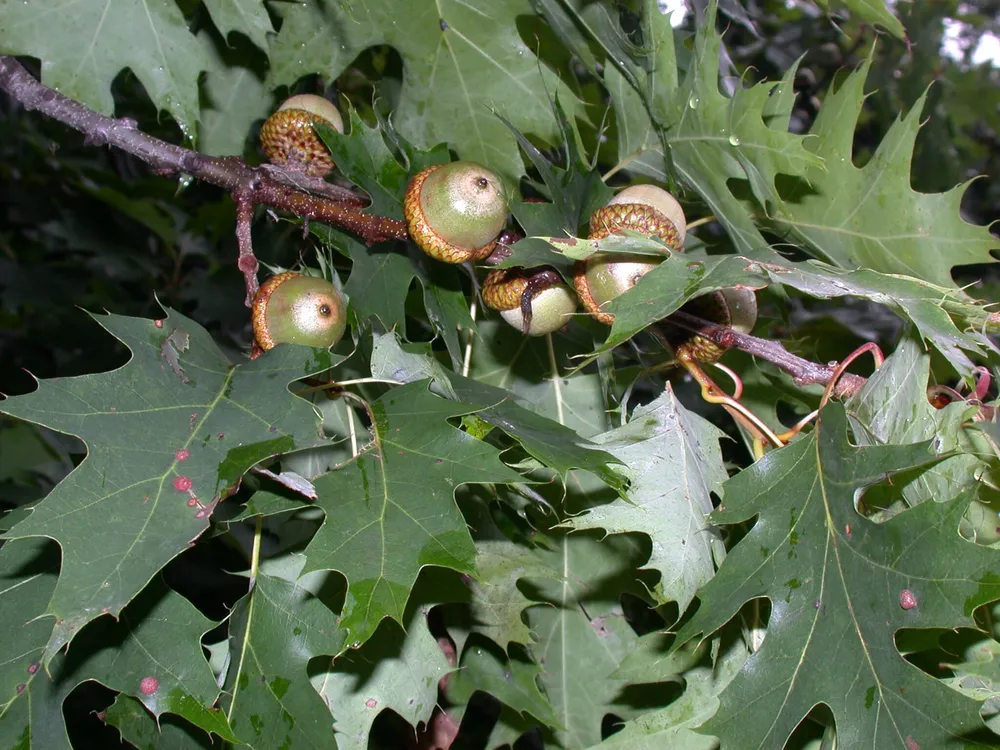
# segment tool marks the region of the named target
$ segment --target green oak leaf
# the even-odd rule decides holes
[[[846,411],[836,402],[822,410],[814,433],[766,456],[724,484],[723,507],[712,518],[723,525],[757,520],[745,537],[731,550],[715,578],[700,591],[701,608],[678,630],[678,643],[722,627],[747,601],[766,596],[772,605],[765,641],[721,696],[720,710],[700,731],[720,737],[723,746],[766,748],[781,746],[811,708],[821,702],[829,707],[836,722],[838,743],[846,747],[929,748],[964,741],[966,747],[995,746],[980,718],[978,703],[956,693],[903,659],[893,638],[900,629],[973,627],[972,609],[1000,597],[996,551],[967,542],[957,535],[958,524],[971,499],[969,493],[941,503],[923,503],[879,525],[855,512],[855,494],[885,479],[892,472],[931,463],[936,459],[928,442],[903,446],[853,447],[848,441]]]
[[[232,32],[242,33],[261,49],[267,49],[267,34],[273,33],[274,29],[263,0],[205,0],[205,5],[215,25],[225,38]]]
[[[17,0],[0,0],[0,51],[4,54],[29,55],[42,60],[42,83],[106,115],[115,113],[111,84],[123,69],[128,68],[135,74],[158,109],[167,110],[189,137],[195,137],[199,118],[198,77],[209,65],[206,49],[189,30],[183,14],[174,1],[148,3],[137,0],[108,0],[67,4],[58,0],[37,0],[27,3]]]
[[[464,348],[458,334],[463,330],[475,330],[475,323],[469,311],[469,303],[462,288],[459,268],[437,262],[410,246],[406,255],[399,243],[380,243],[370,248],[349,235],[315,223],[310,228],[322,241],[353,260],[352,272],[344,288],[351,300],[350,309],[362,322],[375,317],[385,330],[396,330],[402,336],[405,332],[407,294],[415,277],[422,286],[427,319],[435,333],[445,342],[455,368],[461,367]]]
[[[817,0],[818,5],[832,11],[846,8],[851,12],[867,23],[880,26],[899,39],[903,39],[906,35],[903,25],[894,14],[885,0]]]
[[[334,237],[333,245],[345,248],[353,262],[351,274],[344,287],[344,291],[350,298],[350,310],[362,321],[375,317],[386,330],[397,330],[405,334],[405,302],[408,290],[415,276],[415,272],[410,260],[396,249],[395,243],[378,243],[370,248],[354,238],[337,232],[330,232],[328,236]]]
[[[393,335],[377,337],[371,364],[373,376],[407,382],[411,382],[429,377],[434,379],[436,388],[451,399],[474,406],[478,418],[500,429],[519,442],[525,450],[535,458],[565,476],[572,468],[581,468],[593,472],[612,488],[621,489],[627,480],[610,466],[617,462],[609,453],[595,448],[567,427],[538,413],[536,409],[508,391],[448,371],[428,355],[404,350]]]
[[[206,102],[202,110],[199,132],[199,149],[203,152],[215,156],[240,155],[244,153],[247,138],[254,123],[266,117],[271,109],[272,97],[265,88],[261,74],[247,66],[248,61],[232,50],[218,48],[207,32],[201,31],[198,38],[206,47],[209,61],[205,81]]]
[[[732,192],[729,180],[747,181],[757,201],[765,205],[778,197],[775,181],[779,174],[801,176],[824,169],[822,158],[807,150],[804,136],[776,129],[768,117],[772,94],[778,95],[791,81],[760,83],[748,89],[739,84],[731,98],[720,91],[719,55],[722,40],[716,29],[716,4],[713,0],[708,6],[695,36],[693,59],[687,73],[676,89],[670,87],[671,77],[663,76],[649,81],[652,110],[665,118],[660,123],[674,171],[697,192],[725,227],[738,252],[749,252],[767,246],[742,201]],[[675,66],[668,17],[653,10],[647,1],[644,23],[661,42],[656,54],[657,64]],[[657,34],[656,27],[668,27]]]
[[[846,268],[863,267],[890,274],[905,274],[956,291],[950,270],[957,265],[993,262],[990,250],[1000,246],[987,227],[966,223],[959,208],[968,184],[958,186],[943,194],[916,193],[910,186],[912,156],[927,93],[921,96],[906,116],[896,120],[869,161],[860,168],[854,165],[853,148],[855,133],[865,97],[864,86],[872,60],[871,56],[834,91],[828,93],[809,134],[808,147],[825,162],[823,169],[810,169],[798,188],[776,201],[770,214],[774,228],[807,245],[816,256]],[[790,104],[783,116],[786,122],[791,110]]]
[[[418,251],[410,250],[410,259],[423,289],[423,298],[428,322],[436,335],[444,341],[450,357],[453,369],[457,371],[462,367],[465,349],[464,342],[468,336],[478,335],[478,327],[470,312],[469,303],[462,286],[464,270],[449,264],[440,263]]]
[[[481,409],[477,413],[481,419],[500,429],[519,442],[528,453],[564,477],[573,469],[584,469],[595,474],[610,487],[620,491],[627,481],[616,467],[618,461],[611,454],[598,448],[558,422],[536,413],[530,404],[504,390],[456,374],[449,379],[455,395],[461,401],[477,405]]]
[[[56,620],[45,654],[46,663],[85,624],[105,613],[116,616],[163,566],[182,551],[208,527],[212,507],[235,488],[243,474],[254,464],[277,454],[322,443],[320,421],[314,406],[288,392],[289,382],[330,369],[341,360],[327,351],[283,345],[255,360],[237,366],[228,361],[204,329],[186,317],[170,310],[162,321],[108,315],[94,318],[132,351],[130,362],[111,372],[42,381],[34,392],[0,401],[0,411],[80,438],[88,446],[88,458],[4,536],[9,539],[42,536],[54,539],[62,550],[62,570],[46,614]],[[86,520],[100,518],[99,530]]]
[[[545,695],[540,691],[538,681],[541,668],[533,662],[510,658],[494,644],[484,639],[469,639],[462,653],[459,669],[449,682],[448,699],[457,704],[466,704],[477,690],[489,693],[506,706],[525,717],[534,717],[543,724],[552,727],[560,727],[560,721]]]
[[[523,481],[521,476],[501,463],[497,449],[449,425],[449,419],[476,411],[476,407],[443,399],[430,393],[427,381],[418,381],[392,390],[370,405],[374,419],[372,441],[350,464],[313,480],[319,496],[315,503],[326,511],[325,521],[306,549],[307,570],[335,570],[347,576],[349,587],[341,624],[349,642],[362,642],[369,638],[383,618],[390,617],[401,622],[408,597],[421,568],[434,565],[474,574],[475,547],[453,497],[456,485],[467,483],[507,483]]]
[[[277,4],[272,7],[282,16],[282,27],[270,46],[270,85],[291,85],[304,75],[317,73],[332,81],[364,50],[377,44],[390,44],[402,56],[405,74],[392,122],[404,138],[425,149],[443,142],[452,144],[462,158],[477,161],[501,173],[512,189],[524,169],[513,136],[491,110],[497,107],[520,130],[553,141],[558,132],[545,91],[556,92],[564,103],[578,100],[553,72],[540,65],[531,46],[522,41],[517,31],[517,17],[532,13],[529,0],[415,0],[403,4],[390,0],[369,0],[362,5],[341,2]]]
[[[338,653],[342,649],[344,636],[336,616],[310,588],[315,581],[291,581],[282,576],[261,572],[255,578],[250,592],[238,602],[230,618],[230,663],[226,678],[224,708],[236,734],[246,744],[259,750],[274,748],[314,748],[334,746],[333,717],[311,683],[307,667],[313,657]],[[306,560],[299,558],[292,560],[291,578],[300,570]],[[315,579],[321,584],[323,576],[310,576]]]
[[[178,748],[200,748],[212,750],[212,738],[192,725],[168,713],[156,719],[148,712],[140,701],[121,692],[113,704],[104,712],[106,723],[117,728],[124,740],[143,750],[174,750]]]
[[[947,681],[953,688],[978,699],[991,699],[995,710],[1000,694],[1000,643],[987,635],[956,656],[965,659],[957,663],[950,663],[946,665],[954,671],[954,676]],[[996,716],[990,724],[996,727]]]
[[[53,543],[44,539],[7,540],[0,549],[0,627],[5,634],[7,656],[0,665],[0,747],[50,748],[70,748],[61,714],[61,700],[40,664],[52,626],[40,618],[44,613],[56,583],[58,564],[58,551]],[[45,716],[47,721],[34,721],[38,716]]]
[[[601,750],[661,750],[666,747],[672,750],[716,750],[719,745],[715,739],[698,733],[697,728],[716,713],[719,707],[719,695],[740,671],[749,655],[742,637],[726,634],[730,637],[720,638],[719,651],[711,664],[684,669],[682,677],[674,675],[674,679],[682,679],[684,691],[678,699],[664,708],[648,712],[624,722],[622,729],[595,747]],[[645,653],[640,650],[624,660],[623,665],[634,663],[636,655],[645,659],[656,658],[655,654]],[[615,676],[624,676],[622,669]]]
[[[664,393],[651,403],[637,408],[626,425],[595,438],[594,442],[619,459],[630,481],[625,500],[618,499],[570,519],[566,524],[576,529],[601,528],[611,533],[640,532],[647,534],[652,542],[652,552],[647,566],[660,572],[661,580],[652,592],[659,601],[676,601],[682,612],[687,608],[699,587],[709,581],[715,572],[715,560],[724,556],[724,547],[706,520],[712,511],[711,494],[727,479],[719,444],[720,430],[681,406],[669,382]]]
[[[411,164],[409,170],[399,163],[388,147],[383,136],[384,128],[378,125],[371,127],[361,119],[354,107],[350,107],[347,119],[350,129],[350,133],[342,134],[327,126],[317,126],[317,131],[329,149],[339,172],[348,180],[364,189],[371,196],[372,204],[365,210],[375,215],[403,220],[403,200],[410,175],[428,166],[448,162],[449,156],[446,146],[440,145],[426,151],[421,151],[409,145],[408,154],[416,164]]]
[[[475,629],[506,649],[510,643],[529,644],[532,640],[532,631],[524,622],[523,612],[534,603],[518,588],[518,580],[527,577],[541,577],[551,573],[548,562],[542,558],[530,547],[505,539],[476,540],[476,579],[470,584],[474,595],[470,604]]]
[[[921,350],[920,344],[911,336],[903,339],[895,351],[850,400],[848,407],[856,441],[860,445],[905,444],[934,439],[939,454],[951,454],[935,465],[896,475],[889,491],[891,498],[900,496],[911,507],[927,500],[946,500],[989,479],[987,458],[991,452],[987,446],[977,446],[974,441],[981,435],[977,430],[968,430],[963,427],[979,410],[979,406],[959,401],[940,409],[933,408],[927,397],[931,356]]]
[[[566,169],[556,166],[512,124],[503,115],[498,116],[516,137],[517,143],[541,176],[548,202],[511,200],[511,211],[526,235],[559,235],[574,236],[579,233],[581,224],[585,225],[593,211],[604,205],[613,197],[614,191],[605,185],[598,170],[584,163],[576,144],[577,135],[557,99],[552,104],[553,115],[562,129],[560,147],[566,151]]]
[[[629,566],[642,560],[643,553],[634,538],[618,535],[599,541],[592,536],[581,534],[552,539],[555,549],[538,553],[551,564],[547,577],[526,579],[548,603],[526,609],[525,617],[536,638],[528,647],[530,655],[542,669],[538,679],[561,722],[556,737],[562,747],[588,747],[600,741],[602,719],[607,712],[622,716],[623,708],[614,704],[626,682],[613,677],[623,659],[638,646],[638,637],[623,615],[619,598],[623,589],[638,592],[637,576]]]
[[[351,650],[335,659],[332,669],[319,671],[313,678],[313,685],[334,712],[337,746],[343,750],[368,750],[371,726],[382,710],[392,710],[414,726],[429,719],[437,702],[438,682],[452,670],[436,638],[428,626],[424,602],[412,602],[400,623],[385,621],[377,629],[372,637],[359,648]]]
[[[706,643],[689,642],[678,649],[671,651],[669,646],[673,638],[672,634],[657,631],[641,636],[636,648],[622,662],[615,674],[616,678],[624,679],[633,684],[644,684],[660,682],[681,681],[684,675],[701,662],[709,650]]]
[[[158,718],[173,714],[228,740],[236,740],[223,714],[213,707],[220,690],[201,650],[201,636],[215,625],[185,599],[156,579],[125,608],[117,622],[97,621],[81,630],[69,655],[59,655],[44,669],[41,661],[51,628],[39,615],[43,614],[55,582],[54,571],[58,562],[55,545],[42,539],[9,540],[0,551],[0,605],[5,631],[17,656],[0,668],[0,740],[3,747],[23,746],[7,739],[18,736],[28,739],[28,748],[69,748],[61,704],[82,681],[93,680],[137,699],[150,716]]]
[[[470,375],[474,380],[515,393],[525,407],[540,415],[564,425],[586,439],[608,430],[610,425],[599,375],[595,373],[570,372],[576,364],[571,358],[580,351],[592,346],[592,340],[575,327],[564,331],[557,337],[528,337],[503,321],[488,320],[479,323],[480,337],[473,345]]]
[[[215,704],[220,690],[202,650],[201,637],[218,624],[202,615],[187,599],[170,589],[159,579],[155,579],[123,611],[117,623],[97,621],[84,628],[76,638],[68,654],[50,664],[49,671],[59,690],[65,695],[83,679],[91,679],[137,699],[157,718],[166,713],[175,714],[206,731],[211,732],[230,742],[237,741],[226,717]]]

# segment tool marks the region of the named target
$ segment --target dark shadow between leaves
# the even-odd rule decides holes
[[[821,703],[813,707],[792,732],[785,744],[785,748],[789,750],[808,747],[827,739],[823,746],[829,746],[829,738],[824,738],[824,734],[829,726],[831,735],[833,735],[834,719],[832,712],[826,705]]]
[[[114,750],[119,747],[123,750],[134,748],[131,744],[122,739],[117,729],[103,722],[104,712],[114,701],[117,693],[94,681],[86,681],[74,688],[66,697],[62,705],[62,713],[70,743],[74,750]],[[180,725],[188,724],[192,738],[198,733],[207,739],[209,735],[176,716]]]

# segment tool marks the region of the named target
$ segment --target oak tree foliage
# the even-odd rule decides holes
[[[330,350],[283,344],[252,359],[232,195],[185,174],[157,174],[132,155],[21,106],[14,86],[0,104],[0,633],[0,748],[619,748],[995,747],[1000,745],[1000,431],[996,420],[998,240],[989,227],[1000,206],[1000,69],[975,57],[976,44],[996,31],[995,2],[697,0],[681,6],[649,0],[174,1],[0,0],[0,54],[15,56],[41,83],[103,115],[131,119],[138,130],[203,154],[262,162],[256,135],[264,118],[290,93],[324,94],[343,112],[347,132],[316,128],[339,167],[330,180],[365,194],[367,215],[401,220],[408,179],[426,166],[462,159],[496,171],[521,239],[502,266],[550,267],[570,281],[575,264],[597,253],[662,254],[662,241],[631,232],[589,241],[588,217],[624,185],[653,182],[678,196],[691,227],[684,245],[609,305],[610,328],[580,311],[556,334],[527,338],[482,304],[483,264],[445,265],[399,239],[372,242],[344,227],[257,206],[251,234],[262,277],[290,268],[330,279],[348,298],[348,334]],[[736,345],[721,360],[741,386],[740,403],[781,439],[773,446],[702,393],[664,345],[664,321],[694,298],[734,286],[757,291],[756,335],[771,356]],[[868,379],[846,397],[823,392],[833,367],[868,343],[887,354],[876,369],[862,356],[850,368]],[[774,356],[778,342],[827,378],[812,382]],[[731,376],[705,366],[730,391]]]

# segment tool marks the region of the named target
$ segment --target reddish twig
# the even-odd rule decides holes
[[[251,195],[246,191],[235,191],[231,194],[236,205],[236,231],[239,253],[237,264],[245,279],[246,291],[246,306],[251,308],[259,287],[258,281],[256,276],[259,265],[252,248],[251,229],[254,211],[254,206]]]

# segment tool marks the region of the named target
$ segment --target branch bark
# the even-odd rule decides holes
[[[682,311],[676,311],[663,322],[703,336],[722,348],[735,348],[770,362],[791,375],[797,385],[804,386],[813,384],[828,385],[835,375],[838,363],[824,365],[807,360],[791,353],[780,342],[756,337],[719,325]],[[850,396],[859,391],[866,382],[866,378],[844,372],[839,378],[834,388],[833,395],[840,397]]]

